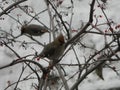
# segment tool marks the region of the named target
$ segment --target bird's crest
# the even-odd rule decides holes
[[[60,34],[57,38],[58,41],[63,44],[64,43],[65,43],[64,37],[63,34]]]

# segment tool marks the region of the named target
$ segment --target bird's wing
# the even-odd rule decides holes
[[[40,33],[41,33],[41,31],[34,28],[32,32],[37,34]]]
[[[54,45],[52,46],[53,45],[49,46],[49,44],[46,46],[45,47],[41,53],[40,56],[42,55],[46,57],[49,57],[55,53],[55,46]]]
[[[45,53],[46,53],[47,57],[48,57],[54,54],[56,49],[55,50],[55,46],[51,46],[53,47],[47,49]]]
[[[33,30],[32,31],[32,32],[37,33],[41,32],[41,29],[44,29],[40,26],[36,25],[29,25],[29,29]]]

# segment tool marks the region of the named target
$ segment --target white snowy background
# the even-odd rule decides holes
[[[80,90],[103,90],[108,89],[114,87],[120,87],[120,76],[116,75],[116,73],[109,69],[105,68],[103,71],[104,77],[105,80],[102,80],[97,77],[94,73],[94,72],[89,75],[88,76],[79,86],[80,88]],[[73,0],[74,2],[74,11],[73,9],[74,14],[72,24],[72,28],[76,30],[79,28],[80,28],[81,22],[79,21],[83,21],[84,23],[88,21],[89,13],[89,4],[90,4],[92,0]],[[16,81],[18,78],[21,71],[21,65],[17,65],[1,70],[0,71],[0,90],[4,90],[4,88],[8,85],[8,81],[12,82],[11,83]],[[120,23],[120,0],[108,0],[106,4],[106,9],[105,11],[107,15],[110,19],[114,20],[115,23]],[[14,31],[15,36],[19,35],[20,33],[20,29],[16,27],[18,26],[14,20],[7,16],[2,16],[6,19],[2,20],[0,20],[0,26],[2,30],[10,31],[10,29],[11,27]],[[0,66],[3,66],[12,62],[12,60],[16,59],[16,58],[12,52],[7,48],[3,46],[4,47],[0,47]],[[98,50],[103,47],[103,39],[105,39],[101,36],[95,35],[90,35],[85,38],[84,39],[83,41],[88,44],[88,46],[96,48]],[[33,48],[38,52],[39,52],[43,49],[42,48],[41,46],[32,44],[28,46],[27,50],[26,50],[23,48],[19,48],[17,42],[14,47],[14,49],[19,55],[24,56],[29,54],[33,54],[35,51],[31,48]],[[28,0],[28,1],[21,4],[27,4],[33,7],[36,13],[37,13],[45,9],[46,9],[46,4],[45,6],[44,0]],[[63,19],[64,20],[68,22],[70,21],[71,13],[64,8],[67,7],[71,6],[70,0],[64,0],[62,4],[59,6],[58,10],[63,11],[68,13],[68,16],[64,16]],[[16,18],[17,18],[17,14],[20,14],[21,12],[22,16],[20,18],[21,22],[23,22],[25,20],[29,21],[31,18],[27,16],[29,15],[24,15],[23,11],[15,9],[9,14],[11,15]],[[69,52],[63,59],[60,63],[76,63],[76,61],[74,61],[75,56],[73,55],[73,51],[69,51]],[[89,56],[92,51],[91,50],[87,50],[87,52],[81,49],[81,51],[79,51],[80,47],[77,47],[76,45],[75,50],[77,51],[78,49],[79,54],[78,52],[79,59],[81,63],[84,63],[84,55]],[[47,11],[39,15],[40,21],[44,23],[45,25],[49,27],[49,18],[48,13]],[[31,82],[35,82],[37,81],[33,79],[28,82],[23,83],[25,84],[20,83],[19,86],[22,90],[32,90],[34,89],[29,87],[31,83]],[[47,33],[40,37],[34,37],[38,40],[44,44],[44,43],[48,43],[49,39],[48,38],[47,39],[48,35]],[[78,70],[78,68],[73,67],[72,69],[68,67],[65,67],[65,69],[67,73],[68,76],[66,78],[70,76]],[[32,40],[25,36],[21,36],[18,40],[30,42]],[[96,5],[96,9],[94,13],[97,15],[101,15],[101,11]],[[68,83],[70,87],[71,85],[72,87],[72,82],[74,82],[74,79],[73,79]],[[116,67],[120,67],[120,63],[116,63],[114,64]],[[23,75],[27,75],[30,71],[29,69],[27,70],[26,68],[26,74]],[[42,62],[39,62],[43,64],[41,65],[47,66],[46,63]],[[105,22],[105,19],[102,19],[98,22]],[[40,24],[34,20],[31,23]],[[12,3],[12,0],[8,0],[9,3]],[[13,90],[13,88],[12,87],[7,90]],[[104,30],[106,28],[104,27],[100,27]],[[74,35],[76,32],[72,34]],[[4,6],[7,7],[7,5]]]

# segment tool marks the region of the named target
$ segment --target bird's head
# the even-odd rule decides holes
[[[23,25],[21,28],[21,35],[24,34],[26,29],[27,25]]]
[[[62,44],[66,43],[65,42],[63,34],[60,34],[56,39]]]

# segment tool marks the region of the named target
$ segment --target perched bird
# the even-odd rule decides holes
[[[40,58],[42,58],[46,57],[51,60],[55,63],[57,63],[57,61],[58,61],[60,56],[64,53],[65,48],[65,44],[64,37],[61,33],[55,40],[50,43],[46,45],[45,46],[41,53],[39,55]]]
[[[95,71],[97,76],[101,79],[104,80],[103,73],[103,64],[101,65],[98,67],[97,67]]]
[[[105,64],[105,62],[102,62],[104,63],[100,63],[102,64],[98,66],[95,70],[96,75],[101,79],[104,80],[103,73],[103,68]],[[101,59],[105,60],[103,59],[107,58],[103,53],[97,58],[98,60],[99,61],[95,63],[96,65],[101,62],[100,59]]]
[[[29,24],[31,25],[23,25],[21,28],[21,35],[24,34],[28,34],[34,36],[40,36],[44,34],[45,32],[49,32],[47,28],[39,25],[33,24]]]

